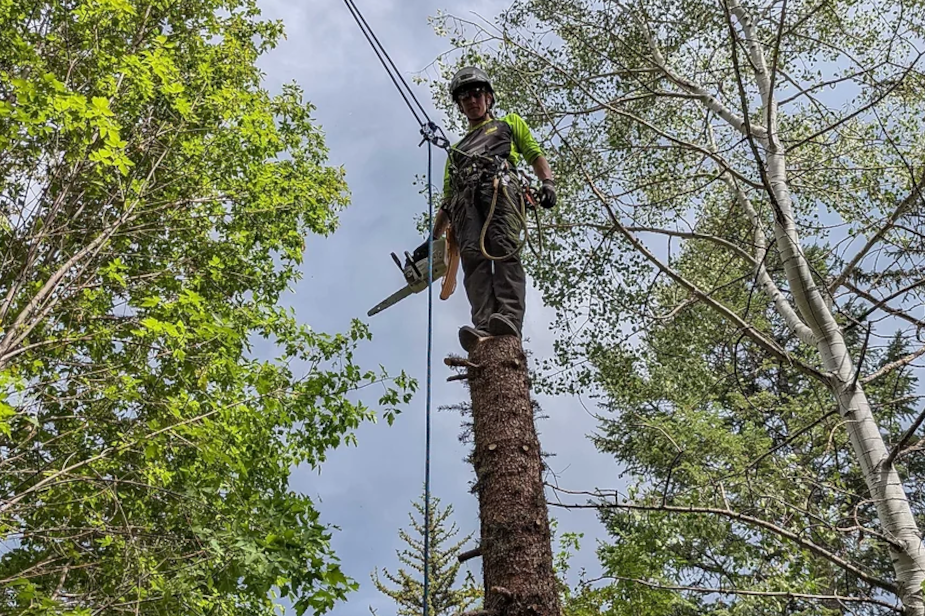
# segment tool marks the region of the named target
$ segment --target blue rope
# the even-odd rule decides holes
[[[432,372],[433,323],[433,243],[434,213],[432,183],[432,149],[434,145],[443,149],[448,149],[450,144],[443,130],[428,118],[426,111],[417,99],[405,80],[353,0],[344,0],[353,17],[411,112],[420,126],[420,132],[423,138],[419,145],[428,142],[428,169],[427,173],[429,213],[428,226],[428,316],[426,394],[425,429],[425,498],[423,608],[423,616],[429,616],[430,570],[430,462],[431,438]],[[420,111],[426,121],[422,121],[414,107],[412,101]]]
[[[429,612],[430,536],[430,464],[431,428],[432,370],[433,307],[433,295],[432,291],[433,275],[433,231],[434,221],[432,183],[432,141],[428,138],[428,201],[429,205],[428,264],[428,313],[427,358],[426,407],[425,416],[425,521],[424,544],[424,580],[423,597],[424,607],[423,612],[424,616],[428,616]]]

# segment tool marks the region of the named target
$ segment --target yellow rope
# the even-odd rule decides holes
[[[524,245],[528,243],[529,237],[528,227],[526,217],[526,207],[523,196],[522,191],[519,194],[520,207],[511,200],[506,184],[503,189],[505,197],[516,213],[522,229],[524,233],[524,237],[511,253],[503,256],[494,256],[488,253],[485,242],[488,228],[491,221],[495,213],[500,181],[500,173],[493,178],[493,195],[489,211],[487,215],[480,234],[480,249],[484,258],[494,261],[501,261],[509,259],[519,253],[522,249]]]

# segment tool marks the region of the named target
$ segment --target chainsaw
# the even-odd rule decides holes
[[[405,259],[404,266],[395,252],[391,253],[391,257],[403,274],[406,285],[369,310],[367,315],[371,317],[414,293],[418,293],[428,288],[428,257],[415,261],[409,251],[404,252]],[[445,236],[433,241],[433,267],[432,280],[436,281],[447,273],[448,265],[447,244]]]

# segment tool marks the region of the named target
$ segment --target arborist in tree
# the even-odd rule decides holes
[[[466,67],[457,72],[451,82],[450,91],[453,100],[469,122],[469,129],[465,137],[450,148],[446,165],[443,200],[434,220],[433,237],[437,240],[447,229],[451,255],[458,248],[473,324],[460,328],[459,339],[462,346],[469,353],[484,336],[521,335],[525,311],[526,277],[520,257],[520,231],[526,232],[524,189],[514,169],[522,157],[531,165],[542,184],[538,202],[545,208],[553,208],[556,202],[556,190],[549,164],[525,121],[514,112],[497,119],[491,111],[495,102],[495,94],[487,72],[477,67]],[[428,245],[427,240],[414,251],[414,259],[427,258]],[[451,267],[444,285],[456,276]]]

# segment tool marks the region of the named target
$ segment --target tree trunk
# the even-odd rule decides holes
[[[738,0],[726,0],[727,7],[740,24],[763,104],[768,111],[766,179],[775,212],[775,237],[787,279],[800,315],[812,332],[824,366],[831,376],[829,383],[845,423],[851,445],[877,510],[884,533],[894,541],[890,548],[904,614],[911,616],[925,616],[925,598],[922,593],[925,582],[925,547],[901,480],[894,466],[884,467],[888,452],[862,386],[857,382],[856,367],[850,355],[840,327],[813,277],[809,261],[803,252],[795,221],[786,164],[786,150],[779,140],[778,109],[767,64],[753,20]]]
[[[526,359],[519,340],[511,335],[486,339],[473,350],[469,360],[478,367],[469,369],[475,449],[473,459],[477,480],[476,489],[480,506],[481,540],[485,594],[485,610],[501,616],[560,616],[561,612],[552,564],[551,536],[542,477],[542,463],[529,390]]]
[[[854,454],[876,507],[885,534],[896,542],[890,548],[900,597],[906,614],[910,616],[925,616],[925,600],[922,587],[925,582],[925,547],[900,477],[894,466],[884,467],[888,452],[864,391],[855,374],[857,369],[849,353],[842,331],[813,278],[809,263],[802,251],[794,220],[782,146],[774,142],[768,157],[768,175],[778,207],[775,228],[777,244],[791,290],[800,313],[813,332],[823,365],[831,375],[829,383],[845,425]]]

